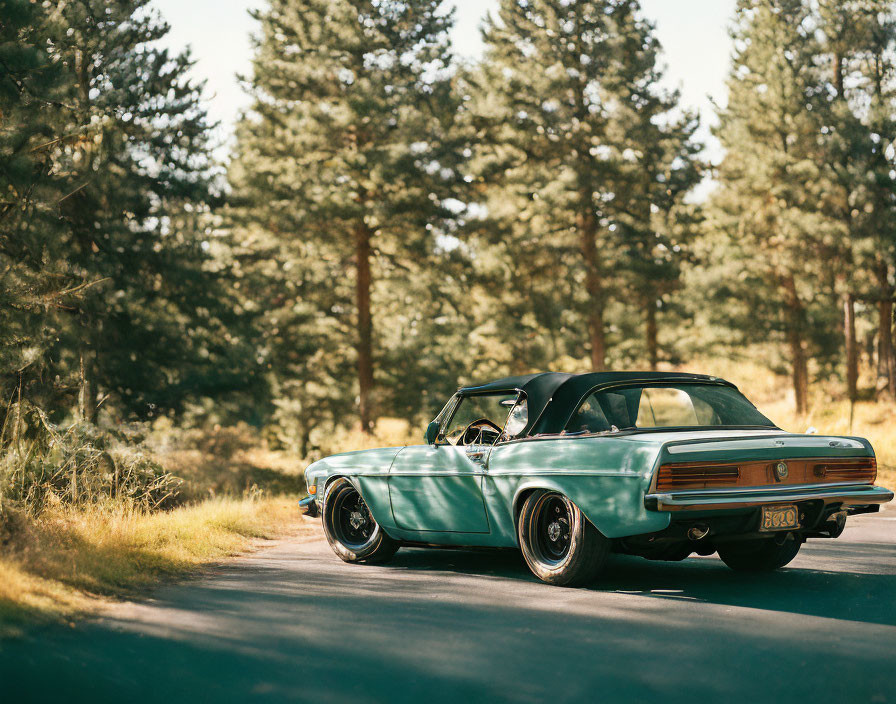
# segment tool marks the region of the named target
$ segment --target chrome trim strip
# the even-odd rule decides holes
[[[696,489],[673,492],[658,492],[649,496],[660,499],[684,497],[698,498],[705,495],[711,497],[725,497],[759,493],[768,494],[787,493],[793,491],[815,491],[829,489],[842,489],[847,487],[861,491],[879,488],[874,485],[868,484],[858,484],[854,482],[833,482],[829,483],[778,485],[749,487],[731,487],[711,489]]]
[[[488,475],[494,477],[498,476],[507,477],[533,477],[533,478],[545,476],[582,476],[605,477],[627,477],[639,479],[643,478],[644,472],[613,470],[589,469],[576,470],[562,469],[541,469],[533,468],[529,470],[489,470]]]
[[[392,471],[386,474],[377,475],[384,478],[397,477],[416,477],[420,478],[441,477],[476,477],[486,475],[485,469],[479,468],[468,471],[450,471],[446,470],[438,471],[429,471],[425,470],[419,471]]]
[[[654,505],[660,510],[663,505],[674,506],[692,506],[696,507],[721,503],[736,503],[759,504],[771,501],[793,501],[817,499],[854,499],[871,504],[886,503],[894,498],[893,492],[883,487],[867,484],[831,483],[828,484],[794,485],[783,487],[730,488],[723,489],[683,491],[679,492],[648,494],[645,498],[645,503]]]

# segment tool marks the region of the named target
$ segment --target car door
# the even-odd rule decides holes
[[[482,491],[485,458],[488,448],[469,447],[444,444],[404,447],[396,457],[389,472],[388,484],[393,515],[396,525],[405,530],[478,533],[489,533],[489,528]]]
[[[509,413],[519,397],[519,392],[501,391],[460,396],[440,424],[440,433],[434,444],[404,448],[396,457],[389,472],[389,491],[395,525],[408,530],[471,533],[489,533],[489,526],[483,492],[483,483],[489,451],[503,429]],[[486,421],[491,427],[485,432],[469,430],[471,425],[478,427],[477,421]]]

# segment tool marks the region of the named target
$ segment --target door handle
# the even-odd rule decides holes
[[[472,460],[478,460],[483,458],[486,452],[482,451],[474,451],[467,453],[468,458]]]

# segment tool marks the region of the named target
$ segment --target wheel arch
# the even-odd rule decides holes
[[[570,494],[559,482],[547,479],[538,479],[521,483],[514,495],[512,505],[512,512],[515,537],[518,543],[518,537],[517,528],[522,507],[526,499],[533,493],[540,490],[556,492],[570,499],[579,509],[588,522],[601,533],[603,533],[600,526]]]
[[[323,486],[321,496],[325,496],[326,492],[332,483],[339,479],[344,479],[350,483],[354,487],[356,491],[361,492],[356,482],[352,481],[351,476],[344,473],[334,473],[334,474],[326,477],[323,482]]]
[[[364,501],[374,519],[384,532],[394,539],[398,539],[395,535],[390,503],[388,503],[388,489],[384,497],[375,486],[365,482],[363,476],[358,476],[344,470],[335,473],[322,480],[322,488],[320,495],[323,502],[331,485],[340,479],[345,480],[355,489]]]

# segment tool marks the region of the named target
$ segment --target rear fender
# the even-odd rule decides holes
[[[543,479],[525,481],[517,488],[512,501],[514,526],[517,525],[524,500],[534,491],[539,490],[552,491],[560,493],[565,493],[559,482]]]
[[[523,502],[528,494],[539,489],[558,492],[569,498],[582,512],[592,525],[606,537],[613,538],[664,530],[671,520],[668,514],[646,511],[643,501],[643,478],[634,474],[600,475],[602,474],[550,478],[542,477],[528,479],[521,482],[514,495],[513,504],[514,527],[516,525]]]

